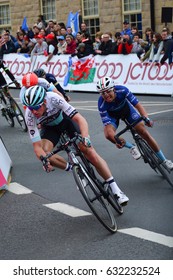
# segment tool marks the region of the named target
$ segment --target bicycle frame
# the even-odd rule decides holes
[[[77,132],[75,137],[69,140],[68,133],[66,134],[62,133],[59,143],[60,143],[60,147],[58,147],[47,155],[45,158],[46,159],[50,158],[53,155],[63,150],[67,153],[68,157],[68,161],[73,165],[71,166],[78,165],[86,175],[90,177],[100,192],[103,197],[108,200],[111,205],[119,214],[123,214],[123,209],[121,205],[118,204],[118,203],[113,196],[112,192],[109,185],[105,181],[101,181],[96,175],[94,169],[90,163],[85,157],[78,147],[77,143],[76,142],[77,138],[81,142],[82,138]],[[80,162],[77,157],[79,157],[82,161],[82,165]]]
[[[94,214],[97,218],[107,229],[113,233],[117,231],[117,227],[114,215],[105,196],[104,192],[105,192],[102,184],[96,176],[93,169],[89,165],[89,163],[78,147],[76,140],[82,140],[82,138],[77,132],[75,137],[71,139],[68,139],[68,134],[66,135],[62,134],[59,143],[61,145],[51,152],[45,157],[41,157],[42,162],[43,161],[49,158],[53,155],[63,150],[67,153],[68,157],[68,162],[72,163],[73,169],[73,175],[77,185],[83,197]],[[99,214],[93,205],[93,204],[97,205],[95,204],[101,205],[101,209],[104,209],[112,222],[112,226],[110,226],[100,217],[101,213]],[[87,190],[92,192],[93,194],[92,198],[87,196]],[[88,183],[84,186],[82,182],[81,175]],[[77,159],[78,155],[82,162],[82,163]],[[86,190],[86,186],[89,188]],[[45,163],[46,165],[46,160]]]
[[[135,142],[140,152],[145,163],[148,163],[153,170],[158,173],[158,172],[162,175],[164,179],[166,179],[169,184],[173,187],[173,184],[171,180],[166,172],[171,173],[171,172],[170,168],[169,170],[165,163],[160,160],[157,156],[155,152],[146,141],[146,140],[142,138],[134,128],[136,124],[143,120],[145,121],[145,117],[140,117],[137,121],[132,124],[130,124],[125,120],[124,119],[122,120],[126,123],[126,127],[120,131],[120,132],[115,135],[115,141],[119,144],[121,144],[121,139],[120,141],[119,136],[123,134],[127,131],[129,130],[130,131]]]

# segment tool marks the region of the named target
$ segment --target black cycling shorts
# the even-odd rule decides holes
[[[62,121],[61,123],[55,126],[45,126],[41,129],[40,134],[40,135],[42,139],[46,139],[52,142],[54,146],[58,143],[60,136],[63,133],[61,132],[67,131],[70,138],[72,138],[76,135],[73,134],[76,132],[80,133],[80,130],[77,124],[70,119],[70,118],[66,116]]]

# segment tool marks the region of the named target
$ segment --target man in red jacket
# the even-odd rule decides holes
[[[122,54],[127,55],[125,54],[130,54],[133,47],[133,46],[130,36],[127,34],[126,34],[122,36],[121,42],[118,46],[118,54]]]

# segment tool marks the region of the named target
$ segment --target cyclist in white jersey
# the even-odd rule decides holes
[[[70,137],[74,137],[74,132],[77,131],[73,121],[78,125],[80,133],[83,138],[83,142],[79,143],[79,147],[86,157],[95,167],[104,180],[108,182],[115,196],[118,196],[118,202],[123,205],[127,203],[129,199],[119,188],[114,179],[105,160],[100,157],[93,147],[90,140],[87,120],[72,106],[66,102],[64,98],[53,92],[48,92],[41,86],[32,86],[26,90],[22,98],[22,103],[27,107],[25,115],[26,122],[31,140],[33,144],[34,151],[39,161],[41,156],[45,157],[48,152],[52,151],[53,147],[57,144],[61,134],[64,130],[68,131]],[[53,170],[53,166],[68,171],[70,168],[69,163],[67,163],[65,159],[56,154],[51,157],[46,171],[50,172]],[[41,125],[41,131],[38,130],[38,124]],[[69,117],[64,119],[63,114],[67,115]]]

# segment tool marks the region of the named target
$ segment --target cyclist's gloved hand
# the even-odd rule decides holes
[[[116,143],[115,143],[117,148],[121,149],[122,148],[123,148],[126,142],[125,141],[123,138],[119,137],[117,138],[115,135],[115,139]]]
[[[92,146],[89,135],[88,137],[83,137],[82,140],[83,144],[87,147],[91,147]]]
[[[153,127],[154,123],[150,118],[147,117],[145,118],[144,119],[146,126],[151,127]]]
[[[51,165],[49,160],[43,156],[40,156],[40,160],[42,161],[43,166],[43,170],[47,172],[48,173],[54,170],[54,169]]]

